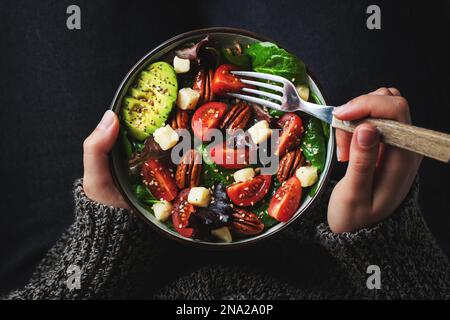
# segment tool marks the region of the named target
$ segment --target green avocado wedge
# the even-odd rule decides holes
[[[172,66],[165,62],[156,62],[151,65],[139,75],[134,86],[130,90],[128,96],[124,97],[122,112],[122,118],[129,134],[134,138],[140,141],[144,140],[152,134],[157,129],[163,126],[176,102],[178,87],[176,74]]]

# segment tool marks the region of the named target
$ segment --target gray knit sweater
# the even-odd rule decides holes
[[[316,299],[369,298],[387,299],[432,298],[450,299],[450,265],[448,259],[435,242],[422,217],[417,202],[418,186],[416,182],[407,198],[392,216],[373,227],[353,233],[333,234],[326,223],[326,206],[330,191],[324,195],[322,200],[309,215],[277,237],[252,247],[230,252],[218,252],[193,249],[167,240],[157,234],[133,214],[124,210],[98,204],[88,199],[82,190],[82,180],[77,180],[74,187],[75,205],[75,222],[47,254],[25,287],[6,295],[5,299],[98,299],[109,298],[214,299]],[[367,285],[368,279],[375,272],[367,269],[371,264],[379,267],[381,288],[377,289]],[[71,272],[70,265],[80,267],[80,289],[67,285]],[[376,283],[372,276],[369,283]]]

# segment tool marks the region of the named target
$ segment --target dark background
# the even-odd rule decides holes
[[[153,1],[33,1],[1,0],[0,5],[0,170],[2,199],[0,203],[0,292],[19,286],[26,282],[36,265],[73,219],[72,181],[82,176],[82,141],[96,125],[109,104],[117,87],[132,65],[152,48],[176,34],[197,28],[213,26],[230,26],[248,29],[273,39],[301,57],[320,80],[331,104],[339,105],[351,98],[383,86],[396,86],[410,102],[414,124],[449,132],[449,104],[446,97],[449,90],[447,77],[449,73],[450,6],[448,1],[275,1],[160,1],[157,6]],[[450,215],[448,211],[450,183],[448,165],[425,159],[421,168],[421,205],[431,230],[446,253],[450,254]],[[66,27],[66,7],[71,4],[80,5],[82,12],[82,31],[69,31]],[[382,30],[370,31],[366,28],[366,7],[371,4],[379,4],[382,12]],[[334,174],[337,179],[343,173],[343,166],[338,166]]]

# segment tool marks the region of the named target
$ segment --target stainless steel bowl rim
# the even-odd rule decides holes
[[[321,173],[321,180],[314,196],[304,205],[303,202],[301,206],[290,220],[284,223],[279,223],[261,234],[250,238],[242,239],[238,241],[230,243],[223,243],[207,242],[195,239],[188,239],[183,237],[174,231],[172,231],[158,223],[152,221],[141,212],[125,192],[123,183],[119,178],[117,172],[118,164],[112,152],[110,155],[111,172],[115,183],[124,198],[128,203],[134,212],[161,234],[184,244],[206,249],[227,249],[243,247],[260,242],[278,233],[298,219],[301,216],[305,216],[320,197],[327,185],[333,164],[334,150],[334,133],[331,127],[327,148],[327,154],[324,172]],[[238,37],[248,37],[260,41],[268,41],[280,44],[271,39],[243,29],[224,27],[215,27],[195,30],[180,34],[164,42],[150,51],[133,66],[124,78],[116,92],[112,101],[110,109],[118,114],[121,104],[120,102],[123,89],[128,86],[129,82],[139,69],[149,61],[155,55],[169,46],[188,38],[204,36],[208,34],[215,34],[219,33],[228,34]],[[308,68],[308,75],[310,79],[326,102],[323,92],[317,80]]]

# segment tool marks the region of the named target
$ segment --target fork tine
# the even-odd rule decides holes
[[[253,78],[259,79],[263,79],[278,82],[285,84],[290,83],[286,79],[280,76],[273,75],[269,74],[255,72],[245,71],[231,71],[231,73],[235,75]]]
[[[267,83],[244,79],[240,79],[241,82],[247,84],[265,88],[275,91],[283,93],[284,91],[283,87],[282,87]]]
[[[281,96],[267,92],[244,87],[244,88],[241,89],[241,91],[246,92],[265,97],[282,102],[282,96]]]
[[[250,102],[251,102],[262,105],[281,111],[283,111],[281,105],[278,104],[270,101],[255,97],[241,94],[233,93],[228,93],[228,95],[236,98]]]

